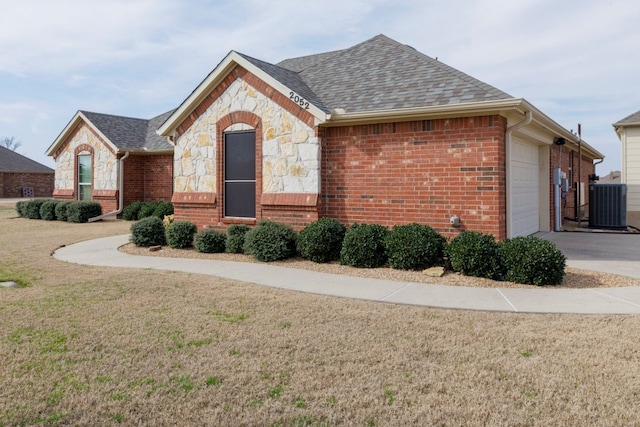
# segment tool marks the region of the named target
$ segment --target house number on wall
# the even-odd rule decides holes
[[[297,104],[305,109],[309,109],[310,107],[310,103],[303,98],[292,91],[290,91],[290,99],[292,100]]]

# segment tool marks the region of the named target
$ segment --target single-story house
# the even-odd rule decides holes
[[[347,49],[289,59],[273,65],[232,50],[157,130],[174,144],[173,198],[176,220],[190,220],[200,227],[225,228],[231,224],[253,224],[262,219],[280,220],[299,228],[327,215],[346,223],[377,223],[387,226],[416,222],[430,225],[449,237],[466,228],[494,234],[499,240],[553,229],[557,218],[574,217],[574,200],[580,191],[581,204],[587,202],[589,175],[595,172],[594,160],[605,157],[523,98],[512,96],[381,34]],[[566,181],[560,204],[553,197],[560,185],[553,180],[556,167]]]
[[[66,200],[90,200],[100,202],[105,213],[118,213],[125,206],[135,201],[171,201],[173,189],[173,146],[156,132],[158,128],[173,111],[168,112],[148,120],[110,115],[84,111],[78,111],[53,143],[47,150],[46,154],[53,157],[56,164],[54,198]]]
[[[53,192],[54,184],[54,170],[49,167],[28,158],[20,154],[0,145],[0,198],[37,197],[51,197]]]
[[[622,161],[621,182],[627,185],[627,224],[640,229],[640,110],[613,124],[615,130],[622,145]]]

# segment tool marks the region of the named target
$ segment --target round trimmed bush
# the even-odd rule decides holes
[[[197,227],[194,223],[187,221],[177,221],[171,223],[166,229],[166,242],[171,248],[182,249],[193,245],[194,237],[197,231]]]
[[[538,285],[560,285],[564,277],[566,262],[566,257],[552,242],[533,236],[519,237],[507,240],[500,245],[501,256],[506,269],[506,280],[518,283]]]
[[[297,236],[295,231],[289,226],[282,223],[270,221],[261,221],[256,227],[248,231],[245,236],[244,252],[253,256],[257,259],[264,262],[269,262],[291,258],[296,255],[296,244]]]
[[[340,258],[340,252],[346,231],[346,226],[335,219],[329,218],[323,218],[306,226],[298,235],[297,248],[301,256],[312,261],[319,263],[324,263],[336,260]]]
[[[217,231],[213,229],[204,229],[196,234],[194,240],[194,244],[196,251],[203,253],[220,253],[225,251],[227,236],[223,233]]]
[[[412,224],[394,226],[385,239],[385,246],[389,264],[393,269],[412,270],[419,270],[443,264],[443,251],[446,239],[430,226],[414,223]]]
[[[50,221],[56,220],[55,208],[59,201],[54,199],[45,201],[40,208],[40,215],[41,219],[45,220]]]
[[[143,202],[138,212],[137,220],[138,218],[138,220],[149,217],[154,215],[154,212],[156,208],[160,203],[161,202]],[[163,218],[158,218],[161,219]]]
[[[68,216],[67,209],[68,207],[71,203],[71,201],[60,201],[55,207],[55,213],[57,220],[62,221],[67,221]]]
[[[493,235],[484,234],[476,231],[464,231],[451,240],[445,251],[447,255],[450,266],[455,271],[468,276],[480,277],[492,279],[498,279],[504,276],[504,270],[501,258],[499,245],[495,240]]]
[[[164,245],[166,242],[165,233],[165,229],[161,220],[156,217],[152,216],[150,217],[144,218],[131,225],[130,229],[131,233],[130,241],[140,247],[147,247],[159,245]]]
[[[385,239],[388,233],[388,229],[378,224],[361,224],[355,223],[347,229],[340,254],[340,263],[344,265],[348,265],[361,268],[373,268],[382,266],[387,262],[387,258],[385,246]]]
[[[153,215],[156,216],[161,219],[164,219],[165,216],[169,216],[174,214],[174,208],[172,203],[170,202],[157,202],[157,203],[153,211]]]
[[[229,226],[227,230],[226,252],[231,253],[244,253],[245,234],[252,229],[249,226],[244,224],[234,224]]]
[[[75,223],[87,223],[89,219],[100,216],[102,213],[102,208],[100,204],[96,202],[88,201],[79,201],[72,201],[67,207],[67,221]]]
[[[143,205],[143,202],[139,201],[135,201],[124,208],[123,211],[122,215],[124,220],[131,221],[138,219],[139,212]]]
[[[26,218],[27,214],[27,210],[28,202],[27,200],[21,200],[16,203],[15,209],[19,217],[21,217]]]
[[[28,200],[25,210],[26,217],[30,219],[41,219],[40,213],[40,209],[42,205],[48,200],[46,199],[33,199],[29,201]]]

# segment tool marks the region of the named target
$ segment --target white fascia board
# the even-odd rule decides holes
[[[288,98],[291,89],[287,87],[251,63],[234,51],[231,51],[220,63],[175,111],[156,132],[163,136],[172,136],[179,123],[182,123],[195,109],[228,74],[236,65],[240,66],[255,75],[278,91],[284,96]],[[327,114],[311,103],[308,111],[316,118],[316,122],[323,122],[327,119]]]
[[[80,111],[78,111],[45,153],[48,156],[53,156],[55,152],[59,147],[69,136],[82,121],[88,126],[103,140],[111,147],[114,153],[118,154],[119,150],[89,119]]]

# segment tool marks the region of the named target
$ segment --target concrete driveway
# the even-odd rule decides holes
[[[640,233],[577,232],[554,232],[545,234],[541,233],[537,235],[554,243],[567,256],[567,265],[571,267],[627,276],[636,278],[640,278]]]

